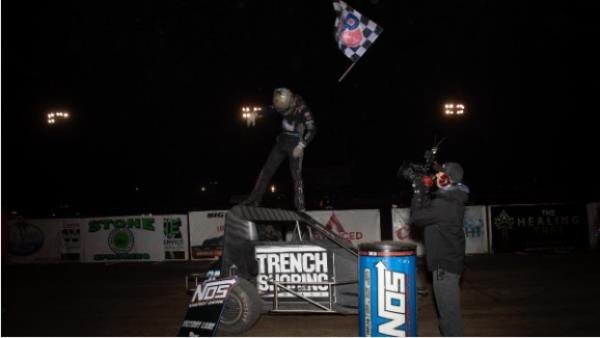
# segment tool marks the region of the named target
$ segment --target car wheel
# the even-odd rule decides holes
[[[255,285],[244,279],[238,277],[238,282],[230,291],[225,302],[222,313],[218,333],[221,336],[235,336],[250,329],[256,322],[261,314],[262,306],[261,300]]]

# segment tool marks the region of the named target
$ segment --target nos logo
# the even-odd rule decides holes
[[[406,289],[406,277],[404,273],[397,272],[388,270],[383,262],[379,261],[376,265],[378,282],[378,292],[377,297],[378,307],[378,316],[389,321],[380,324],[378,328],[380,332],[390,336],[402,337],[406,336],[406,312],[407,308],[406,299],[407,294]]]
[[[209,281],[206,281],[198,286],[193,296],[191,302],[193,306],[196,303],[205,303],[211,301],[223,301],[227,295],[227,293],[231,286],[235,284],[238,281],[234,278],[230,279]]]

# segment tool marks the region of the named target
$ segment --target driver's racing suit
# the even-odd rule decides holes
[[[316,127],[311,110],[304,102],[300,96],[296,95],[294,101],[294,105],[290,112],[284,115],[278,112],[270,105],[266,110],[267,114],[277,114],[282,115],[282,133],[276,137],[276,143],[273,147],[259,175],[253,190],[248,198],[241,204],[256,206],[260,204],[272,177],[280,165],[283,160],[287,157],[289,161],[291,176],[293,180],[294,188],[294,202],[295,206],[298,211],[305,211],[303,182],[302,177],[302,162],[303,156],[297,157],[292,156],[294,148],[300,144],[305,147],[313,140],[316,134]]]

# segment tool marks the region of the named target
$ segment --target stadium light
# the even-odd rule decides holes
[[[58,123],[59,121],[63,121],[66,120],[70,118],[70,114],[67,112],[62,111],[59,111],[55,112],[51,112],[47,113],[47,124],[48,124],[52,125]]]
[[[465,112],[465,105],[461,103],[456,103],[458,104],[452,103],[446,103],[444,106],[444,114],[447,115],[463,115]]]
[[[255,106],[251,107],[245,106],[246,107],[242,107],[242,118],[247,121],[246,122],[247,126],[255,126],[256,122],[256,118],[260,116],[260,112],[263,108]]]

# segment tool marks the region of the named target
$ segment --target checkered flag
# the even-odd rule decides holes
[[[374,22],[349,6],[344,2],[340,0],[333,1],[333,6],[336,13],[336,18],[334,26],[335,30],[335,36],[339,49],[355,63],[361,57],[374,42],[384,29]]]

